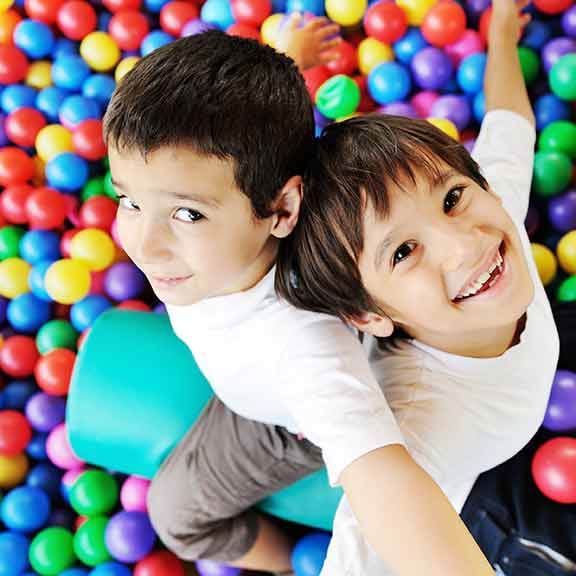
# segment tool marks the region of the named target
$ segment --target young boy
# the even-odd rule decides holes
[[[298,310],[276,296],[274,289],[275,264],[279,243],[295,226],[302,194],[300,177],[314,145],[313,111],[305,85],[292,60],[256,42],[211,32],[175,41],[142,59],[118,86],[106,114],[105,129],[113,181],[119,195],[118,230],[125,251],[145,273],[159,298],[165,302],[176,334],[187,343],[217,396],[162,466],[151,486],[148,503],[151,520],[164,543],[183,559],[211,558],[249,568],[289,572],[291,543],[272,523],[250,509],[257,501],[321,466],[323,456],[332,483],[341,482],[346,493],[373,510],[362,526],[380,554],[398,573],[437,576],[488,576],[493,571],[441,490],[407,452],[402,434],[373,375],[358,337],[336,317]]]
[[[522,511],[516,507],[521,498],[500,501],[499,516],[471,492],[479,473],[510,459],[533,437],[543,420],[558,357],[558,339],[552,312],[535,266],[523,222],[527,211],[533,165],[534,121],[517,54],[516,40],[526,18],[516,16],[526,3],[494,0],[485,83],[487,112],[471,158],[463,147],[425,121],[378,115],[354,118],[325,128],[305,182],[305,193],[297,228],[280,248],[277,279],[281,293],[297,306],[313,311],[338,315],[366,333],[389,340],[387,346],[368,336],[364,341],[372,365],[413,457],[431,474],[467,522],[491,561],[509,574],[553,574],[552,563],[536,571],[534,554],[511,571],[511,551],[518,542],[514,520],[537,513],[524,498]],[[337,512],[333,544],[322,574],[382,575],[387,570],[359,532],[371,510],[351,492]],[[576,555],[576,538],[561,551]],[[340,480],[346,483],[346,469]]]

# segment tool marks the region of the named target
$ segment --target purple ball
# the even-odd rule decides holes
[[[122,511],[113,516],[108,523],[105,533],[105,539],[106,545],[112,557],[120,562],[131,563],[137,562],[151,552],[156,542],[156,535],[147,514],[140,511]]]
[[[541,56],[544,68],[547,74],[549,73],[554,64],[563,56],[567,54],[576,52],[576,40],[568,37],[559,37],[547,42],[542,51]]]
[[[74,528],[76,516],[70,509],[58,508],[53,510],[48,520],[47,526],[59,526],[71,531],[74,531]]]
[[[562,17],[562,27],[566,35],[572,38],[576,38],[576,5],[574,5],[565,11]]]
[[[129,262],[120,262],[113,265],[108,271],[105,278],[104,285],[105,290],[108,296],[117,301],[121,301],[136,298],[142,293],[146,286],[146,279],[144,275],[136,266]]]
[[[181,37],[199,34],[216,28],[215,26],[207,22],[205,22],[200,19],[195,19],[188,22],[183,28],[181,32]]]
[[[550,200],[548,208],[549,220],[557,231],[562,232],[567,232],[576,229],[576,189],[572,189],[562,195],[555,197]]]
[[[469,12],[473,15],[479,16],[481,14],[490,6],[491,0],[467,0],[466,3]]]
[[[321,129],[322,129],[332,122],[331,121],[331,120],[326,117],[320,112],[316,106],[315,106],[313,110],[314,114],[315,125]]]
[[[5,127],[5,116],[4,114],[0,114],[0,147],[8,146],[10,143],[10,141],[7,136],[5,130],[4,125]]]
[[[238,576],[242,571],[238,568],[228,566],[209,560],[200,560],[196,562],[196,568],[200,576]]]
[[[438,90],[443,88],[447,85],[451,78],[453,69],[450,57],[442,50],[438,48],[430,47],[421,50],[414,56],[411,63],[411,67],[414,78],[419,87],[425,90]]]
[[[418,118],[418,114],[412,105],[406,102],[394,102],[384,106],[379,109],[379,112],[386,114],[393,115],[401,116],[411,118]]]
[[[470,122],[471,116],[471,110],[469,102],[465,96],[451,95],[445,95],[439,97],[434,103],[432,107],[430,116],[437,118],[442,118],[447,119],[453,122],[460,132],[466,128]]]
[[[572,372],[564,370],[558,370],[555,376],[543,425],[547,429],[553,431],[566,431],[576,428],[576,374]]]
[[[540,216],[538,210],[533,206],[529,206],[527,214],[524,223],[525,228],[529,237],[532,237],[537,231],[540,225]]]
[[[26,404],[25,412],[28,420],[33,429],[39,432],[48,432],[58,425],[65,421],[66,402],[64,398],[49,395],[42,392],[38,392],[31,397]]]

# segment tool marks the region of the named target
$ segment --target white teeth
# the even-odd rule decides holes
[[[476,284],[478,284],[482,285],[489,279],[491,275],[490,272],[485,272],[481,274],[476,281]],[[491,272],[493,269],[492,267]]]
[[[491,277],[494,270],[498,267],[501,273],[502,269],[503,259],[501,255],[499,250],[498,250],[494,261],[486,272],[482,273],[469,288],[457,297],[460,298],[464,298],[476,294]]]

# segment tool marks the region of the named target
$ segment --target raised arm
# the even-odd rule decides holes
[[[517,42],[524,27],[530,20],[530,15],[520,12],[529,4],[529,0],[492,0],[492,12],[488,38],[488,56],[485,74],[484,84],[486,111],[497,109],[506,109],[511,110],[523,116],[535,126],[535,119],[528,95],[520,64],[517,48]]]

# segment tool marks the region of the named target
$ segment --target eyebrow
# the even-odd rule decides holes
[[[172,191],[171,190],[159,189],[158,192],[163,195],[179,200],[192,201],[216,208],[221,206],[221,202],[216,199],[207,197],[193,193],[184,193]],[[114,187],[126,193],[126,188],[119,182],[118,182],[113,178],[111,178],[111,182]]]

